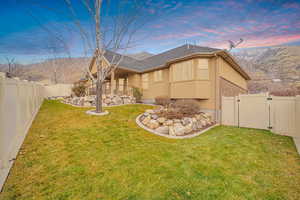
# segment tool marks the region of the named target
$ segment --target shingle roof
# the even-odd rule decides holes
[[[140,71],[140,66],[141,66],[144,64],[140,61],[135,59],[128,56],[123,55],[123,58],[122,55],[112,51],[106,50],[104,56],[110,63],[114,64],[120,61],[121,57],[122,58],[121,62],[119,64],[120,67],[125,68],[136,71]]]
[[[133,58],[127,56],[123,56],[122,60],[119,65],[121,67],[140,72],[146,71],[151,69],[154,68],[165,65],[168,62],[175,59],[187,56],[192,54],[199,53],[212,53],[218,51],[220,51],[220,49],[205,47],[198,46],[194,45],[189,45],[187,44],[164,52],[150,57],[143,60],[137,60]],[[110,63],[113,59],[115,63],[117,61],[121,58],[121,55],[117,53],[110,51],[106,51],[105,55],[104,56]]]
[[[221,50],[219,49],[212,48],[206,47],[202,47],[193,45],[189,45],[187,44],[164,52],[150,57],[143,60],[142,61],[144,64],[144,66],[142,66],[141,70],[149,70],[149,69],[164,65],[168,62],[175,59],[187,56],[192,54],[199,53],[210,53]]]

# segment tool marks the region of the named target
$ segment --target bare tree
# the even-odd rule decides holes
[[[49,63],[53,71],[52,74],[52,82],[53,80],[54,84],[57,84],[59,82],[58,77],[58,67],[60,66],[57,61],[58,58],[56,48],[55,46],[49,46],[49,54],[51,57],[49,59]]]
[[[40,24],[43,29],[48,32],[50,37],[61,43],[64,50],[69,48],[66,42],[66,36],[62,34],[62,29],[72,32],[76,29],[79,34],[82,43],[84,54],[89,56],[93,51],[97,70],[96,74],[92,74],[88,65],[86,71],[93,84],[96,84],[96,112],[102,112],[102,87],[105,80],[113,73],[123,60],[123,56],[128,48],[133,47],[134,43],[133,37],[137,31],[149,21],[145,19],[145,15],[146,11],[145,2],[138,0],[81,0],[76,2],[80,2],[82,7],[83,7],[90,17],[92,23],[84,23],[78,18],[83,13],[78,13],[78,3],[75,7],[73,0],[64,0],[66,6],[71,18],[71,24],[67,23],[62,26],[59,24],[56,29],[54,26],[44,26],[42,22]],[[59,15],[63,12],[65,14],[66,10],[59,12],[59,8],[55,8],[44,5],[42,2],[34,1],[33,4],[39,7],[44,8]],[[103,62],[105,57],[108,52],[113,55],[108,62]],[[40,16],[34,16],[34,12],[28,13],[36,19],[36,21],[40,21]]]
[[[7,62],[8,70],[7,68],[8,76],[11,77],[18,76],[18,67],[16,63],[15,58],[13,58],[5,57],[5,58]]]
[[[139,1],[137,0],[126,1],[126,0],[119,2],[124,5],[119,5],[118,9],[122,9],[122,6],[126,5],[128,9],[128,2],[133,9],[134,7],[134,12],[124,12],[128,15],[116,15],[110,19],[110,27],[105,27],[105,23],[102,22],[102,15],[104,10],[103,6],[104,0],[93,0],[94,5],[88,0],[82,0],[83,3],[90,15],[93,16],[95,34],[94,37],[89,35],[80,22],[77,18],[76,13],[70,0],[65,0],[66,3],[74,19],[74,23],[79,30],[81,36],[83,41],[85,41],[89,49],[93,48],[92,42],[90,42],[90,37],[94,38],[94,42],[95,46],[94,55],[97,72],[96,77],[87,69],[88,74],[93,83],[96,83],[96,112],[99,113],[103,111],[102,106],[102,90],[105,79],[111,75],[121,63],[123,59],[123,55],[133,42],[133,36],[136,32],[144,23],[138,24],[137,22],[136,24],[137,18],[141,16],[140,9]],[[104,57],[107,51],[113,52],[113,57],[108,63],[104,62]],[[106,0],[106,9],[112,2]],[[119,51],[123,51],[123,54],[118,54]]]

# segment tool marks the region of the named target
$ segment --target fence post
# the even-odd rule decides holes
[[[235,101],[236,115],[236,126],[239,127],[240,127],[240,106],[239,108],[240,104],[239,106],[240,102],[240,95],[239,95],[235,97]]]
[[[295,101],[296,108],[295,112],[296,116],[296,120],[295,135],[297,138],[300,138],[300,122],[299,124],[300,120],[300,95],[299,95],[295,97],[295,99],[296,103]]]

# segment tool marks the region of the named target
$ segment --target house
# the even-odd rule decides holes
[[[221,96],[233,96],[242,93],[247,93],[247,82],[251,78],[240,66],[229,53],[228,51],[214,48],[204,47],[187,44],[150,57],[143,60],[137,60],[128,56],[124,56],[115,72],[108,77],[105,89],[112,93],[120,91],[126,92],[133,87],[140,88],[143,95],[142,100],[145,102],[154,102],[155,98],[163,96],[173,99],[194,99],[198,101],[202,111],[215,113],[215,117],[218,118],[218,112],[221,108]],[[114,59],[118,60],[121,55],[107,50],[105,54],[105,62],[110,62]],[[90,64],[90,71],[96,76],[95,58],[93,58]]]

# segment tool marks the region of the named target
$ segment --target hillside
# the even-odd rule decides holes
[[[277,46],[279,47],[258,48],[248,49],[244,49],[234,53],[234,55],[243,68],[251,75],[252,81],[249,82],[249,88],[251,93],[270,91],[270,92],[282,90],[299,90],[300,84],[300,46]]]
[[[35,81],[40,81],[46,83],[54,83],[56,78],[56,82],[61,83],[72,83],[84,76],[86,69],[89,64],[90,60],[89,58],[62,58],[58,59],[52,60],[47,60],[43,62],[33,64],[23,65],[18,65],[17,70],[18,77],[22,79],[30,80]],[[7,66],[2,64],[0,67],[0,71],[7,71]]]

